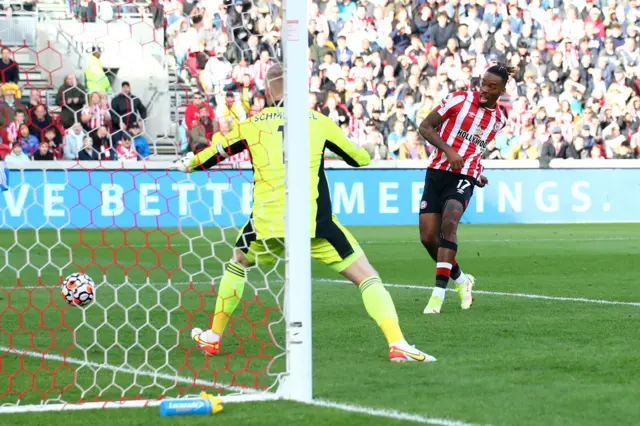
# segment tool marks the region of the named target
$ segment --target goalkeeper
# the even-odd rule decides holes
[[[285,166],[283,162],[283,136],[284,122],[282,110],[275,107],[283,99],[283,67],[275,64],[267,72],[266,98],[269,106],[259,113],[240,123],[218,144],[179,160],[174,166],[186,172],[209,169],[225,159],[249,149],[254,170],[253,213],[239,234],[231,261],[227,264],[218,291],[214,317],[210,330],[193,329],[192,336],[197,345],[209,355],[217,355],[220,350],[221,338],[229,320],[240,301],[245,285],[246,269],[256,264],[270,263],[283,254],[285,203]],[[436,359],[408,344],[400,328],[393,300],[383,285],[376,271],[370,264],[356,240],[333,216],[328,184],[324,171],[324,152],[326,147],[353,167],[367,166],[370,161],[368,153],[345,138],[340,128],[328,118],[314,111],[310,111],[310,158],[309,171],[311,175],[311,253],[313,257],[350,280],[359,288],[367,312],[377,322],[389,344],[391,362],[432,362]]]

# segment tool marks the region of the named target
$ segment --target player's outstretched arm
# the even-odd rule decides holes
[[[420,125],[419,131],[422,136],[432,145],[445,153],[452,168],[453,169],[462,169],[464,166],[464,162],[461,156],[441,138],[438,130],[444,121],[444,118],[436,111],[432,111]]]
[[[361,167],[369,165],[371,160],[367,151],[363,148],[359,147],[353,142],[346,138],[341,129],[331,120],[325,117],[325,119],[318,125],[323,127],[324,132],[326,133],[326,148],[339,156],[349,165],[353,167]],[[312,124],[317,122],[311,121]]]
[[[212,139],[212,145],[196,154],[190,153],[180,159],[173,165],[172,169],[180,170],[187,173],[200,170],[207,170],[223,161],[227,158],[240,153],[248,148],[246,139],[242,136],[239,125],[225,136],[219,137],[216,134]]]

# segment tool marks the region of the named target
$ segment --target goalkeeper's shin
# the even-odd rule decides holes
[[[237,307],[242,297],[244,289],[246,273],[245,267],[235,261],[231,261],[227,265],[222,279],[219,286],[214,315],[211,327],[211,331],[218,336],[222,336],[231,316]]]
[[[373,318],[381,329],[387,340],[389,345],[405,340],[400,328],[394,303],[390,295],[383,285],[378,276],[372,276],[359,283],[359,287],[364,304],[368,314]]]
[[[436,358],[408,344],[405,339],[400,328],[397,315],[393,301],[390,295],[383,285],[378,276],[371,276],[360,283],[359,288],[367,311],[372,318],[377,322],[386,338],[389,345],[389,359],[394,362],[415,362],[424,363],[435,362]]]

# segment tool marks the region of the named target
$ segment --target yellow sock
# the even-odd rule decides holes
[[[390,295],[383,285],[379,277],[373,276],[361,282],[359,286],[364,304],[368,314],[374,319],[381,329],[389,344],[404,340],[393,301]]]
[[[214,317],[211,328],[213,332],[219,335],[223,334],[230,318],[240,301],[243,293],[246,272],[244,267],[237,262],[231,261],[227,265],[218,290],[218,295],[215,308]]]

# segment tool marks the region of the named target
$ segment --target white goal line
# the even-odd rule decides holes
[[[130,374],[136,376],[153,378],[155,380],[171,381],[171,382],[210,388],[216,387],[236,392],[250,392],[260,394],[267,393],[247,388],[232,386],[223,383],[217,383],[209,381],[196,379],[183,376],[161,373],[151,370],[138,368],[138,369],[122,366],[115,366],[111,364],[84,360],[77,358],[37,352],[28,349],[24,350],[0,346],[0,352],[5,353],[14,354],[20,356],[63,362],[70,364],[97,369],[101,369],[118,373]]]
[[[163,400],[155,399],[139,399],[137,400],[113,401],[85,402],[76,404],[72,403],[43,404],[37,405],[8,405],[0,407],[0,414],[15,414],[37,412],[69,411],[87,410],[109,408],[143,408],[159,406]],[[271,394],[253,393],[254,394],[232,395],[219,396],[225,404],[245,402],[259,402],[278,399],[275,394]],[[165,398],[169,400],[174,398]]]
[[[222,383],[218,383],[181,376],[160,373],[150,370],[138,369],[88,361],[77,358],[46,354],[0,346],[0,352],[9,353],[17,355],[63,362],[74,365],[98,368],[116,373],[122,373],[185,384],[208,387],[223,387],[230,390],[247,392],[241,395],[226,395],[220,396],[224,403],[259,402],[279,399],[276,393],[270,392],[258,391],[247,388],[230,387]],[[428,417],[416,414],[407,413],[391,409],[383,409],[315,399],[305,404],[321,407],[385,418],[410,421],[418,423],[446,426],[482,426],[455,420]],[[0,407],[0,414],[80,410],[108,408],[142,408],[158,406],[162,400],[141,399],[143,400],[86,402],[81,404],[66,403],[31,405],[8,405]]]
[[[148,369],[117,366],[107,363],[100,363],[77,358],[44,353],[0,346],[0,353],[61,362],[78,366],[104,370],[119,373],[129,374],[135,376],[151,378],[155,381],[165,381],[209,388],[220,388],[235,392],[244,392],[240,395],[219,395],[224,403],[247,402],[279,399],[275,393],[248,388],[233,386],[223,383],[197,379],[184,376],[161,373]],[[107,401],[87,402],[79,404],[66,403],[56,404],[26,405],[8,405],[0,407],[0,414],[31,412],[76,410],[106,408],[140,408],[159,405],[161,400],[144,400],[118,401]]]

